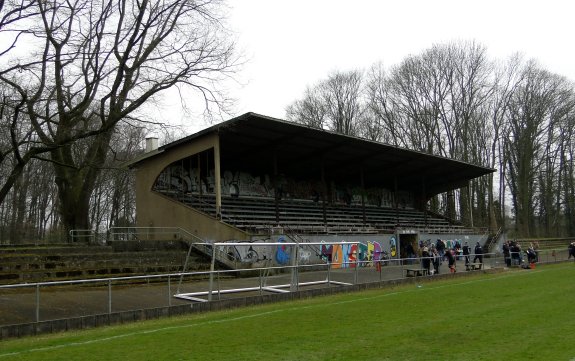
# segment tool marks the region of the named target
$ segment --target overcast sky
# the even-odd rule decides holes
[[[526,1],[494,0],[414,0],[374,1],[304,0],[277,1],[261,0],[231,0],[230,26],[237,33],[239,44],[249,60],[239,77],[246,85],[235,94],[239,101],[237,109],[239,114],[250,111],[284,119],[286,106],[301,97],[306,87],[326,77],[331,70],[365,69],[379,60],[387,67],[397,64],[409,54],[418,54],[434,44],[462,40],[475,40],[487,47],[490,58],[504,59],[513,53],[520,52],[529,58],[535,58],[547,69],[575,80],[575,1],[567,0]]]
[[[233,90],[231,94],[237,99],[236,115],[251,111],[270,116],[285,119],[285,107],[302,96],[306,87],[326,78],[331,71],[338,70],[366,69],[379,60],[387,67],[397,64],[408,55],[420,53],[435,44],[459,41],[475,40],[486,47],[490,58],[503,60],[518,51],[528,58],[536,58],[544,68],[575,81],[575,1],[565,0],[526,1],[522,0],[393,0],[353,0],[299,0],[281,1],[259,0],[230,0],[229,26],[236,34],[239,47],[249,60],[237,77],[245,85]],[[203,126],[195,122],[195,128]]]

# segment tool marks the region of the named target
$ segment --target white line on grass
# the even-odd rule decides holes
[[[0,358],[25,354],[30,353],[55,350],[70,347],[87,345],[91,344],[111,341],[134,336],[157,333],[167,331],[196,327],[213,324],[239,321],[252,318],[261,317],[287,311],[294,311],[319,307],[338,305],[393,296],[406,293],[424,290],[428,291],[450,287],[459,286],[488,281],[498,280],[498,279],[543,272],[543,270],[539,270],[524,273],[516,272],[494,278],[477,279],[465,282],[455,283],[450,283],[422,289],[410,289],[403,291],[392,292],[349,300],[295,307],[291,307],[231,318],[215,320],[177,326],[171,326],[148,330],[134,332],[113,336],[79,342],[74,342],[58,345],[42,347],[19,351],[0,354]]]

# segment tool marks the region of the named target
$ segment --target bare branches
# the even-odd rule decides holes
[[[55,169],[62,205],[83,210],[90,198],[99,167],[105,160],[115,127],[124,119],[135,120],[140,118],[139,112],[142,106],[168,89],[177,86],[194,90],[203,98],[208,110],[225,109],[228,100],[218,86],[218,80],[233,74],[239,64],[234,45],[221,21],[221,4],[217,1],[168,0],[159,2],[147,0],[106,0],[99,2],[88,0],[55,0],[49,1],[25,0],[18,4],[13,1],[13,10],[5,14],[2,31],[15,33],[13,44],[27,40],[32,50],[27,54],[16,54],[4,59],[0,72],[0,82],[11,89],[11,96],[23,103],[17,118],[29,127],[29,133],[41,142],[28,157],[24,154],[22,160],[38,157],[41,152],[48,152]],[[75,215],[70,212],[63,212],[63,220],[70,226],[87,227],[87,214]],[[22,20],[12,21],[18,15]]]
[[[329,75],[327,79],[317,84],[315,87],[307,89],[304,99],[294,102],[288,109],[288,119],[314,127],[320,128],[325,127],[336,132],[349,135],[358,135],[359,131],[359,121],[364,111],[362,102],[363,80],[363,75],[361,71],[351,71],[347,72],[335,72]]]

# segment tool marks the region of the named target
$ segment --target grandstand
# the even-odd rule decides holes
[[[393,238],[399,242],[397,257],[401,257],[406,244],[423,239],[461,239],[486,241],[486,231],[469,228],[427,210],[427,201],[437,194],[466,186],[471,179],[490,173],[492,169],[354,137],[338,134],[252,113],[246,114],[158,148],[151,146],[146,153],[129,163],[136,171],[137,226],[141,228],[178,227],[208,242],[275,240],[285,234],[302,242],[314,240],[336,241],[358,239],[369,239],[381,243],[382,249],[389,248]],[[153,231],[145,233],[148,239],[154,239]]]
[[[417,209],[396,209],[385,207],[351,205],[327,204],[301,199],[282,200],[276,205],[274,198],[238,197],[223,196],[222,199],[221,216],[224,221],[249,233],[257,234],[266,231],[275,226],[281,225],[288,228],[292,231],[305,234],[377,234],[394,232],[397,227],[409,227],[424,230],[428,233],[472,233],[473,229],[450,223],[447,219]],[[211,215],[216,216],[215,197],[211,196],[198,197],[191,195],[177,197],[177,201]]]

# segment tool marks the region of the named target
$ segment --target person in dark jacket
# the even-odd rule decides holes
[[[429,250],[427,246],[423,246],[421,256],[422,268],[427,270],[427,275],[431,274],[430,272],[431,264],[431,260],[430,255],[431,257]]]
[[[505,241],[503,244],[502,248],[506,265],[507,267],[511,267],[511,261],[510,248],[509,241]]]
[[[464,246],[463,244],[462,250],[466,267],[470,262],[470,248],[467,241],[465,241]]]
[[[450,273],[455,273],[456,271],[456,261],[455,257],[453,253],[454,251],[450,249],[446,249],[445,256],[447,258],[448,264],[450,271]]]
[[[569,253],[568,258],[569,259],[573,256],[574,260],[575,258],[575,242],[571,242],[568,248]]]
[[[445,244],[441,239],[437,239],[436,246],[436,248],[439,254],[440,258],[440,263],[443,261],[445,252],[445,248],[446,248]]]
[[[473,260],[474,264],[478,258],[479,259],[479,263],[483,263],[483,250],[479,242],[477,242],[474,250],[475,256]]]
[[[434,274],[439,274],[440,258],[441,258],[438,251],[437,250],[435,244],[432,243],[430,253],[431,253],[432,261],[434,269]]]

